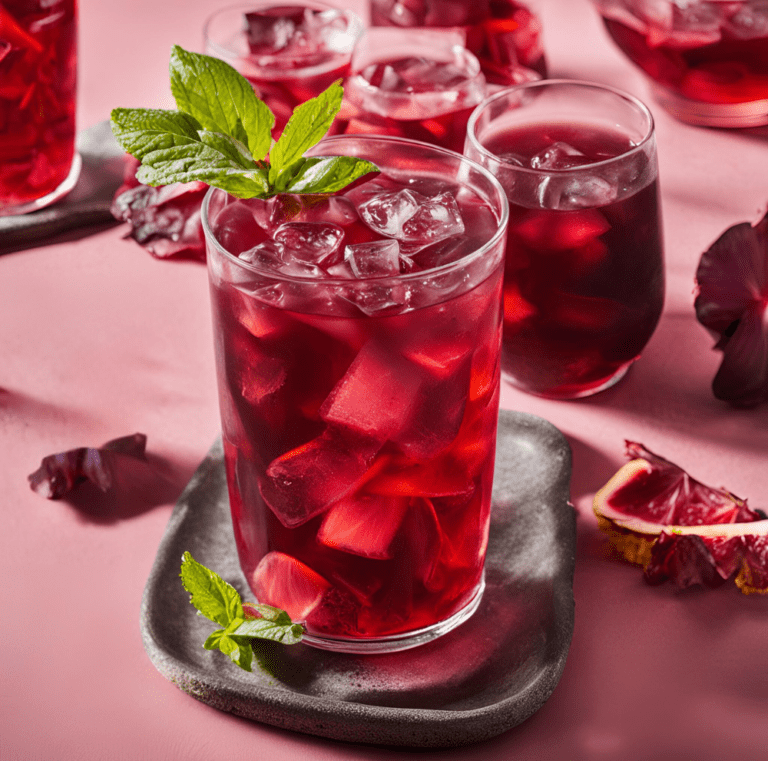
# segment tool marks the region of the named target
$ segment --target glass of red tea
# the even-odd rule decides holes
[[[542,78],[547,72],[542,37],[541,19],[529,0],[524,3],[516,0],[370,0],[371,25],[378,26],[444,28],[450,28],[461,34],[463,45],[477,57],[487,81],[490,85],[508,86],[519,81],[519,69],[523,67],[534,71]]]
[[[470,117],[465,153],[497,176],[507,192],[510,208],[504,281],[503,377],[516,387],[533,394],[559,399],[592,395],[615,384],[639,356],[659,321],[664,299],[664,268],[654,123],[649,109],[634,97],[603,85],[565,80],[543,80],[503,90],[489,97]]]
[[[348,155],[368,159],[382,169],[332,196],[277,196],[269,200],[238,200],[217,189],[209,192],[203,206],[210,280],[224,452],[234,532],[242,570],[257,600],[282,608],[305,625],[307,644],[344,652],[387,652],[409,648],[436,638],[463,622],[478,607],[484,587],[484,561],[488,539],[500,383],[501,299],[507,203],[502,187],[489,172],[462,156],[424,143],[384,136],[334,136],[321,141],[309,155]]]
[[[215,12],[204,25],[205,53],[223,60],[231,65],[251,83],[259,97],[269,106],[276,118],[276,138],[285,125],[295,107],[324,91],[333,82],[347,76],[355,42],[363,30],[363,21],[351,11],[314,0],[301,0],[297,2],[274,0],[254,0],[247,4],[226,7]]]
[[[619,48],[647,76],[655,99],[676,118],[687,123],[715,127],[750,127],[768,124],[768,3],[764,0],[594,0],[608,33]]]
[[[477,58],[464,47],[461,36],[449,30],[436,29],[376,27],[368,30],[361,36],[353,54],[350,76],[345,83],[345,102],[342,116],[346,134],[378,134],[407,137],[463,152],[467,121],[472,111],[487,95],[486,83]]]
[[[81,163],[75,144],[77,27],[77,0],[1,0],[0,5],[0,215],[22,214],[42,208],[60,199],[73,188],[78,179]]]

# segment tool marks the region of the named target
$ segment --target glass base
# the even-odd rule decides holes
[[[508,383],[521,391],[531,395],[553,400],[568,400],[588,397],[613,387],[625,376],[629,368],[635,360],[620,366],[613,375],[586,385],[564,384],[545,391],[534,390],[519,381],[507,371],[502,369],[502,378]]]
[[[744,128],[768,125],[768,99],[764,99],[740,103],[710,103],[690,100],[654,82],[651,82],[651,91],[654,98],[663,108],[680,121],[697,126],[704,126],[718,128]]]
[[[361,654],[381,654],[402,651],[416,647],[441,637],[469,619],[478,608],[485,588],[484,575],[466,606],[450,617],[429,627],[410,632],[382,637],[361,639],[324,637],[310,634],[303,635],[302,642],[315,648],[338,652]]]
[[[69,173],[62,183],[54,190],[46,195],[26,203],[12,206],[3,207],[0,211],[0,216],[9,216],[27,214],[41,209],[53,204],[68,194],[76,185],[81,171],[82,163],[81,157],[79,153],[75,152]]]

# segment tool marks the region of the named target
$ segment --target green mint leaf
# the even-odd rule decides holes
[[[278,140],[270,152],[270,168],[269,179],[271,183],[276,185],[280,174],[301,158],[303,154],[323,138],[331,126],[342,104],[343,89],[339,81],[332,84],[321,94],[296,107]]]
[[[379,171],[377,166],[366,160],[343,156],[331,156],[327,157],[312,157],[299,160],[281,174],[276,183],[276,192],[301,194],[332,193],[342,189],[367,173]]]
[[[143,162],[146,155],[161,150],[180,145],[186,145],[199,141],[198,133],[201,128],[200,123],[192,116],[176,111],[156,109],[131,109],[117,108],[111,112],[111,125],[114,136],[124,150]]]
[[[262,618],[280,624],[292,624],[289,614],[284,610],[269,605],[256,603],[246,603],[248,610],[245,610],[246,618],[251,609],[255,610]]]
[[[288,623],[280,623],[263,618],[245,621],[231,633],[235,636],[254,638],[276,641],[288,645],[298,643],[302,639],[304,631],[302,625],[292,623],[288,617]]]
[[[179,110],[195,117],[206,130],[225,134],[247,145],[255,160],[260,161],[265,158],[272,144],[271,132],[274,126],[275,118],[269,107],[258,98],[249,82],[227,62],[208,56],[187,51],[175,44],[172,49],[170,64],[171,90]]]
[[[199,613],[223,627],[227,627],[234,619],[244,619],[244,615],[241,598],[238,592],[217,574],[194,560],[189,552],[185,552],[182,557],[181,576],[183,586],[191,596],[191,603],[197,608]]]
[[[249,641],[246,639],[231,636],[223,630],[218,630],[210,635],[204,644],[205,649],[212,650],[219,650],[226,655],[237,665],[247,671],[252,671],[253,651]]]

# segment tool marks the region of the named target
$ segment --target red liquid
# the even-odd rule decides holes
[[[663,304],[664,280],[657,180],[653,180],[631,195],[603,205],[565,210],[524,208],[511,201],[504,281],[504,326],[501,369],[514,384],[527,391],[553,398],[572,398],[599,389],[640,355],[658,323]],[[528,160],[558,140],[585,153],[584,162],[595,161],[624,153],[630,145],[621,135],[573,125],[534,125],[505,132],[484,143],[491,152],[500,156],[510,153]],[[634,172],[640,176],[645,169],[645,157],[639,154]]]
[[[211,279],[226,465],[235,535],[242,568],[258,600],[287,609],[294,619],[305,620],[309,633],[329,637],[371,638],[418,630],[444,620],[467,606],[478,592],[487,542],[499,392],[499,368],[501,261],[473,285],[431,294],[415,281],[410,306],[365,313],[366,301],[338,298],[339,280],[329,291],[322,276],[292,305],[290,287],[274,306],[276,283],[233,285]],[[262,222],[264,205],[239,202],[213,223],[218,238],[238,252],[271,237],[254,223],[250,208]],[[332,205],[326,199],[296,218],[331,221],[344,231],[342,245],[385,239],[360,220],[350,204]],[[470,252],[495,232],[497,221],[479,198],[464,198],[459,202],[466,229],[462,239]],[[322,266],[338,273],[339,257],[330,256]],[[371,284],[371,294],[379,298],[382,286]]]
[[[441,62],[416,54],[405,58],[378,60],[348,80],[346,84],[347,112],[348,119],[343,130],[345,134],[375,134],[409,138],[444,147],[459,153],[463,152],[468,119],[475,107],[485,96],[485,86],[478,78],[476,67],[474,72],[457,64]],[[362,95],[364,89],[377,88],[374,92]]]
[[[246,40],[251,53],[247,58],[233,60],[232,64],[251,82],[257,94],[270,108],[275,115],[277,133],[281,132],[296,106],[318,95],[336,81],[345,78],[349,72],[351,49],[341,52],[328,47],[320,32],[315,29],[324,12],[299,5],[284,5],[246,14]],[[343,32],[347,27],[346,17],[338,11],[336,27]]]
[[[374,26],[435,27],[453,27],[463,29],[466,40],[465,45],[480,61],[483,73],[490,84],[505,86],[518,83],[514,70],[521,66],[539,73],[542,77],[546,77],[546,66],[541,38],[541,20],[526,5],[510,0],[371,0],[371,22]]]
[[[733,104],[768,99],[768,13],[763,5],[762,24],[750,29],[746,22],[739,24],[739,14],[751,13],[748,7],[756,3],[735,3],[727,4],[701,4],[710,8],[712,14],[718,13],[720,20],[708,24],[704,30],[674,31],[668,32],[650,23],[638,22],[638,28],[632,28],[614,18],[604,17],[605,26],[618,47],[654,81],[671,91],[688,100],[714,104]]]
[[[16,207],[32,202],[55,191],[68,176],[74,159],[76,69],[76,0],[62,0],[45,8],[43,3],[30,0],[3,0],[0,4],[0,207]]]

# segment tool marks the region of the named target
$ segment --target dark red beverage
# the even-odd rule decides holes
[[[490,152],[517,165],[537,170],[543,174],[530,180],[538,183],[535,193],[544,208],[521,205],[511,197],[504,284],[504,326],[502,369],[508,379],[525,390],[552,398],[568,398],[590,394],[617,379],[640,354],[657,325],[663,305],[664,283],[658,189],[654,163],[638,152],[626,168],[611,167],[610,160],[633,148],[625,134],[591,126],[552,123],[527,125],[500,132],[483,143]],[[634,184],[632,192],[622,194],[621,190]]]
[[[387,171],[347,192],[333,197],[284,197],[269,201],[236,201],[219,192],[210,197],[207,208],[212,234],[208,246],[225,457],[235,536],[242,568],[257,600],[281,607],[306,625],[310,643],[333,649],[358,650],[360,641],[385,651],[419,644],[418,633],[447,630],[473,611],[482,592],[484,555],[487,544],[499,393],[502,244],[498,209],[472,189],[473,179],[464,187],[418,162],[426,147],[383,139],[339,138],[336,152],[350,153],[353,142]],[[233,253],[223,254],[212,236]]]
[[[546,66],[541,37],[542,29],[540,18],[528,5],[510,0],[371,0],[371,23],[376,26],[452,28],[462,33],[465,47],[478,58],[487,81],[491,84],[505,86],[521,81],[518,70],[522,67],[546,77]]]
[[[0,214],[20,213],[46,205],[67,192],[76,181],[75,158],[76,32],[76,0],[58,0],[52,3],[39,0],[1,0],[0,5]]]
[[[459,152],[463,151],[467,123],[472,110],[487,94],[486,83],[476,58],[457,43],[459,38],[449,33],[415,30],[372,29],[366,33],[353,57],[351,77],[345,82],[344,132],[348,134],[382,134],[419,140]]]
[[[608,32],[616,44],[652,81],[655,95],[673,114],[686,121],[714,126],[747,126],[768,123],[768,7],[763,0],[738,0],[731,2],[708,0],[684,4],[665,2],[598,0],[597,4]]]
[[[351,12],[313,0],[299,3],[282,3],[271,0],[255,0],[251,4],[226,8],[214,14],[205,25],[206,53],[227,61],[252,84],[258,96],[270,107],[276,118],[276,138],[296,106],[318,95],[335,81],[347,76],[354,43],[362,30],[362,21]]]

